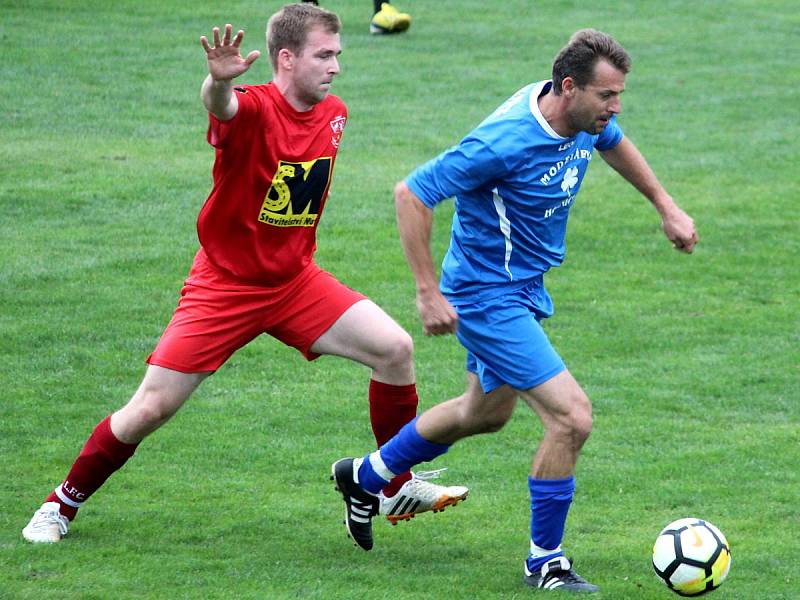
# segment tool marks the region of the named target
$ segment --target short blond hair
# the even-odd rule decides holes
[[[271,16],[268,22],[266,32],[267,47],[274,70],[277,68],[277,58],[281,49],[287,49],[296,54],[301,54],[306,45],[308,34],[314,27],[320,27],[327,32],[334,34],[339,33],[341,29],[341,22],[338,16],[332,12],[307,3],[288,4]]]

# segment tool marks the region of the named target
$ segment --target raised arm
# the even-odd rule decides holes
[[[424,204],[404,182],[400,182],[394,187],[397,222],[401,240],[407,261],[412,271],[416,283],[417,293],[417,307],[423,324],[424,332],[428,335],[439,335],[456,332],[457,315],[454,309],[439,290],[437,277],[430,248],[431,235],[433,219],[433,211]]]
[[[250,66],[260,55],[260,51],[252,51],[243,59],[239,49],[245,33],[240,29],[232,41],[232,26],[226,23],[222,40],[220,40],[220,30],[216,27],[212,28],[214,46],[212,47],[205,36],[201,36],[200,41],[207,55],[209,74],[202,84],[201,91],[201,99],[207,110],[222,121],[230,120],[235,116],[238,109],[238,101],[233,91],[233,80],[248,70]]]
[[[681,209],[677,205],[661,184],[641,153],[630,140],[624,138],[617,146],[609,150],[601,151],[601,155],[608,164],[619,173],[648,199],[660,214],[662,219],[662,229],[675,248],[686,253],[691,253],[695,245],[699,241],[693,220]]]

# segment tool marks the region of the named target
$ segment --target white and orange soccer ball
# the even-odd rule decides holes
[[[718,587],[725,579],[729,571],[731,560],[730,549],[725,536],[717,527],[707,521],[694,518],[683,518],[675,521],[666,526],[659,534],[654,545],[652,563],[657,575],[670,589],[682,596],[696,596],[710,591]]]

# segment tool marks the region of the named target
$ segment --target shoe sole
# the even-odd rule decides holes
[[[389,35],[393,34],[402,33],[406,31],[410,28],[410,21],[408,22],[402,22],[395,24],[395,26],[391,28],[385,28],[374,24],[370,24],[370,33],[374,35]]]
[[[51,537],[45,538],[39,537],[29,534],[23,529],[22,536],[27,542],[37,544],[52,544],[60,542],[63,537],[59,533],[57,537]]]
[[[429,511],[435,513],[442,512],[447,507],[452,506],[456,506],[458,503],[467,499],[468,492],[460,496],[455,497],[451,496],[445,496],[436,501]],[[406,514],[394,515],[387,515],[386,519],[392,523],[392,525],[396,525],[401,521],[406,521],[410,520],[420,513],[404,513]]]

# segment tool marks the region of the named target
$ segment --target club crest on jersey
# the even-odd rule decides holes
[[[330,126],[333,132],[331,142],[334,147],[338,148],[343,131],[346,121],[346,117],[340,115],[336,117],[330,122]]]
[[[330,180],[333,161],[331,157],[322,157],[311,161],[299,162],[280,161],[260,210],[258,218],[259,222],[279,227],[312,227],[316,225]]]

